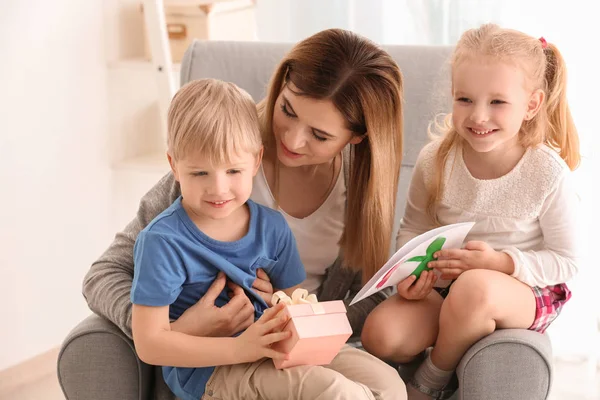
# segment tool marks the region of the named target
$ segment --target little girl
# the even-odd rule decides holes
[[[367,319],[362,336],[364,347],[379,357],[402,363],[410,361],[425,349],[435,344],[409,383],[409,399],[446,398],[452,391],[445,390],[458,363],[471,345],[497,329],[522,328],[543,332],[558,315],[571,294],[565,283],[576,274],[578,267],[576,215],[578,200],[571,182],[571,173],[580,161],[578,137],[566,99],[566,71],[563,59],[555,46],[520,32],[488,24],[464,33],[456,46],[452,60],[453,112],[446,120],[444,135],[426,146],[419,156],[413,175],[397,245],[402,246],[412,238],[437,226],[468,221],[476,221],[463,249],[445,249],[438,252],[428,266],[435,269],[442,278],[454,280],[449,291],[432,291],[437,275],[433,271],[423,274],[417,281],[411,276],[397,286],[398,293],[377,307]]]

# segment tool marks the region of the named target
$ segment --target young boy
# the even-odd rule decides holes
[[[182,195],[167,209],[155,218],[138,236],[134,250],[134,278],[131,295],[133,306],[132,324],[135,346],[140,358],[150,364],[163,365],[163,375],[170,389],[181,399],[201,399],[208,380],[218,365],[249,363],[265,357],[280,358],[286,356],[271,349],[270,345],[289,336],[289,332],[278,332],[285,322],[284,317],[276,317],[283,304],[265,311],[268,306],[252,289],[257,269],[264,269],[277,289],[291,288],[303,282],[306,277],[291,231],[280,213],[250,201],[252,182],[259,168],[263,150],[256,107],[250,96],[233,84],[210,79],[192,81],[180,89],[173,99],[168,116],[168,159],[175,178],[179,182]],[[223,275],[245,290],[254,305],[256,322],[238,336],[230,338],[197,337],[170,330],[170,321],[175,320],[202,297],[215,279]],[[229,299],[225,289],[218,297],[215,304],[222,307]]]

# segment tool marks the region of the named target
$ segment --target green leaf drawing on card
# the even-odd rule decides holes
[[[406,261],[421,262],[410,275],[415,275],[418,279],[422,272],[432,270],[427,265],[429,262],[434,260],[433,254],[441,249],[447,238],[439,237],[432,241],[426,250],[426,255],[422,256],[415,256]]]

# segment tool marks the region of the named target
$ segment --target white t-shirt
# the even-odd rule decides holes
[[[481,180],[472,176],[464,162],[460,147],[451,150],[444,171],[444,191],[438,211],[438,219],[442,225],[471,221],[477,222],[468,235],[466,241],[474,240],[485,241],[496,250],[510,254],[516,268],[512,276],[529,285],[542,287],[566,282],[576,274],[580,257],[580,230],[578,215],[579,201],[572,183],[570,170],[557,152],[545,145],[527,149],[522,158],[510,172],[497,179]],[[406,209],[397,239],[398,248],[414,237],[435,227],[427,216],[425,210],[427,198],[426,186],[432,181],[435,164],[435,156],[440,142],[434,142],[427,145],[421,152],[417,161],[409,190]]]
[[[337,178],[334,187],[325,201],[315,212],[304,218],[296,218],[289,215],[280,208],[277,209],[283,214],[295,237],[300,256],[305,268],[307,279],[300,285],[311,293],[315,293],[321,285],[327,268],[333,264],[338,257],[340,249],[339,242],[344,229],[344,218],[346,203],[346,190],[342,168],[343,163]],[[254,179],[251,200],[274,209],[275,203],[274,197],[268,185],[262,166]]]

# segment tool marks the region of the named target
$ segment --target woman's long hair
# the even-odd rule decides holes
[[[369,280],[388,259],[392,234],[396,196],[402,153],[403,127],[403,81],[399,67],[389,54],[370,41],[349,31],[338,29],[330,29],[318,33],[298,43],[281,61],[271,81],[266,99],[259,109],[265,147],[274,154],[275,139],[272,128],[275,103],[285,84],[291,81],[300,95],[321,100],[330,100],[341,113],[346,121],[346,126],[354,135],[366,137],[358,145],[352,145],[349,179],[347,183],[347,203],[344,231],[340,243],[344,258],[344,265],[363,270],[363,281]]]

